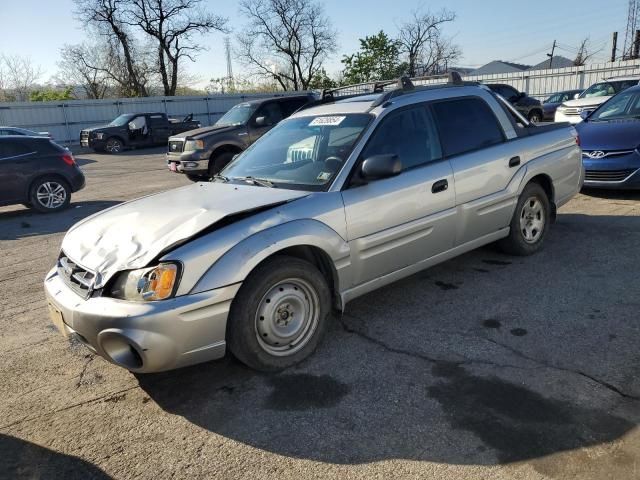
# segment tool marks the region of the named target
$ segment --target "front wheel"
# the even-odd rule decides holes
[[[35,181],[30,189],[29,196],[29,204],[31,208],[43,213],[47,213],[61,210],[65,208],[69,205],[71,196],[71,190],[66,181],[56,177],[44,177]]]
[[[233,158],[236,154],[232,152],[226,152],[213,156],[209,161],[209,166],[208,170],[209,178],[213,178],[217,174],[233,160]]]
[[[534,110],[530,112],[528,116],[528,120],[532,123],[540,123],[542,120],[542,113],[536,110]]]
[[[231,352],[241,361],[254,369],[264,371],[278,371],[299,363],[313,353],[326,331],[331,307],[331,296],[326,282],[320,271],[313,265],[297,258],[285,256],[278,256],[263,262],[245,281],[233,302],[227,326],[227,343]]]
[[[105,147],[105,151],[111,154],[116,154],[120,153],[124,149],[124,145],[122,141],[115,137],[110,137],[106,142]]]
[[[525,256],[532,255],[541,249],[550,223],[550,202],[544,189],[538,183],[529,183],[525,188],[520,196],[510,224],[510,231],[509,236],[500,241],[499,245],[503,251],[512,255]]]

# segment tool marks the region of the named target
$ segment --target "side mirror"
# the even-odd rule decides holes
[[[262,116],[255,118],[255,125],[258,126],[270,126],[271,124],[267,119],[266,117]]]
[[[573,99],[578,99],[580,97],[580,93],[576,93],[573,97]]]
[[[129,122],[128,125],[128,129],[132,131],[136,130],[135,129],[135,124],[133,122]]]
[[[383,154],[381,155],[375,155],[367,158],[362,162],[361,171],[362,177],[366,180],[375,180],[387,178],[397,175],[402,172],[402,164],[398,154]]]

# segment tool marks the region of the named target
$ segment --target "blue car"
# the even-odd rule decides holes
[[[623,189],[640,189],[640,85],[623,91],[610,99],[590,114],[584,115],[584,121],[575,126],[578,131],[583,152],[582,157],[585,170],[585,179],[584,186],[590,188]]]

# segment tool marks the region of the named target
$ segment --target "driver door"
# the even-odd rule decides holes
[[[145,115],[138,115],[131,120],[128,125],[129,137],[129,143],[132,145],[141,145],[147,143],[148,137],[149,136],[147,122]]]
[[[249,143],[252,144],[279,122],[282,120],[283,116],[279,102],[269,102],[261,106],[254,114],[249,123]],[[257,120],[261,118],[265,119],[260,125]]]
[[[361,162],[370,156],[382,154],[397,154],[403,166],[402,172],[394,177],[369,182],[363,185],[353,184],[342,192],[345,210],[353,271],[354,286],[362,284],[434,256],[452,248],[454,243],[456,224],[455,193],[452,168],[448,160],[443,159],[439,140],[430,110],[424,103],[391,112],[380,124],[373,133],[362,152],[355,168],[359,169]]]

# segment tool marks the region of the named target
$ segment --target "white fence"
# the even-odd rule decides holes
[[[160,111],[174,117],[183,117],[191,113],[204,125],[211,125],[227,111],[236,104],[247,100],[287,95],[288,94],[246,94],[216,95],[193,97],[158,97],[123,99],[85,100],[52,102],[0,103],[0,125],[15,126],[38,131],[48,131],[61,143],[78,143],[80,130],[87,127],[107,123],[121,113],[149,112]],[[573,89],[585,89],[594,83],[605,78],[630,75],[640,75],[640,60],[632,60],[576,67],[476,76],[467,76],[463,79],[488,83],[506,83],[537,98],[544,98],[557,91]],[[421,83],[443,83],[441,78],[421,81]]]
[[[204,127],[212,124],[236,104],[249,100],[287,95],[287,93],[272,94],[236,94],[189,97],[154,97],[72,101],[0,103],[0,126],[15,126],[37,131],[49,131],[59,143],[72,144],[79,143],[80,131],[84,128],[108,123],[122,113],[149,112],[163,112],[171,117],[182,118],[192,113],[195,120],[200,121]]]
[[[640,75],[640,60],[631,60],[583,66],[553,69],[475,76],[464,76],[463,80],[475,81],[486,83],[502,83],[511,85],[520,91],[526,92],[531,96],[542,99],[547,97],[554,92],[577,89],[584,90],[593,84],[606,78],[633,75]],[[429,80],[423,83],[438,83],[438,80]]]

